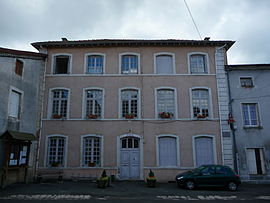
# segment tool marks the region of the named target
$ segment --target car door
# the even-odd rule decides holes
[[[215,180],[215,166],[206,166],[205,168],[200,171],[200,176],[199,174],[196,178],[196,184],[200,186],[209,186],[216,185]]]

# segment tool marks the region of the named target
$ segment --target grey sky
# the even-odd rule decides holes
[[[95,39],[110,39],[114,38],[121,39],[133,38],[138,39],[199,39],[198,35],[186,8],[183,0],[0,0],[0,47],[36,51],[29,43],[39,41],[47,41],[60,40],[62,36],[72,40]],[[186,0],[192,13],[201,34],[202,38],[209,36],[213,40],[235,40],[236,44],[229,50],[228,55],[229,64],[250,63],[270,63],[270,0]]]

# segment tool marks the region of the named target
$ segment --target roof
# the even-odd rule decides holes
[[[230,71],[249,71],[266,70],[270,70],[270,64],[239,64],[235,65],[225,65],[225,70]]]
[[[186,46],[225,46],[226,50],[227,50],[236,42],[234,41],[223,41],[201,40],[179,40],[175,39],[155,40],[151,40],[129,39],[111,39],[89,40],[77,40],[71,41],[64,38],[63,39],[62,41],[56,41],[38,42],[32,43],[32,46],[39,50],[43,48],[62,48],[73,47],[71,48],[78,47],[124,47],[129,46],[133,47],[146,46],[175,46],[173,47]]]
[[[12,139],[24,141],[36,140],[36,136],[33,134],[23,132],[13,131],[7,130],[9,131],[7,131],[0,136],[0,138],[9,137],[14,138]]]
[[[9,49],[0,47],[0,56],[15,57],[13,56],[29,57],[34,57],[43,58],[43,59],[47,57],[47,55],[45,54],[35,52],[25,51],[17,50],[13,49]]]

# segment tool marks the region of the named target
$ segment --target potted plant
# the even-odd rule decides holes
[[[206,116],[201,114],[197,114],[197,118],[206,118]]]
[[[51,163],[51,167],[59,167],[60,163],[55,161]]]
[[[169,112],[161,112],[160,114],[159,112],[159,117],[162,118],[169,118],[173,117],[173,113]]]
[[[148,187],[155,187],[156,185],[156,178],[152,170],[150,168],[150,172],[148,173],[148,177],[146,178]]]
[[[94,162],[89,162],[88,165],[90,167],[92,167],[96,166],[96,163]]]
[[[109,177],[107,175],[105,170],[104,169],[101,175],[102,176],[97,179],[97,184],[98,188],[107,188],[105,187],[109,186]]]
[[[58,114],[53,114],[53,118],[55,119],[59,119],[62,118],[62,115]]]
[[[130,114],[126,114],[125,117],[127,119],[134,119],[135,117],[135,115],[131,113]]]
[[[88,117],[90,119],[97,119],[98,117],[98,115],[93,114],[89,114]]]

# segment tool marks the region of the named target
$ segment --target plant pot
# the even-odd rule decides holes
[[[136,117],[133,115],[125,115],[125,118],[128,119],[134,119]]]
[[[95,164],[97,163],[92,162],[88,163],[89,168],[90,167],[93,167],[97,165]]]
[[[89,117],[87,118],[92,119],[97,119],[98,117],[98,115],[94,115],[92,114],[87,116]]]
[[[51,167],[59,167],[60,163],[56,162],[52,162],[54,163],[51,163]]]
[[[54,114],[53,117],[54,119],[58,119],[62,118],[62,116],[57,114]]]
[[[147,177],[147,186],[152,188],[156,187],[156,179],[148,179]]]
[[[160,113],[159,116],[161,118],[171,118],[173,115],[170,113],[162,112],[164,113]]]
[[[97,184],[98,188],[106,188],[109,184],[109,177],[102,177],[98,179],[97,180]]]

